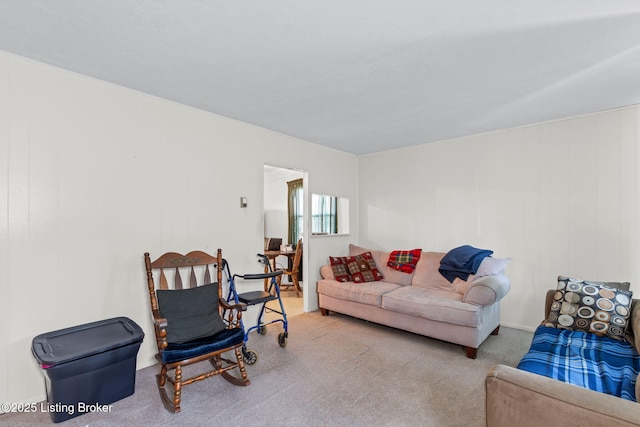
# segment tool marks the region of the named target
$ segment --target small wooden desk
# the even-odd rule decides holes
[[[295,255],[295,250],[289,251],[271,250],[273,251],[265,251],[264,254],[271,260],[272,264],[272,271],[276,271],[276,258],[279,256],[286,256],[289,258],[293,258]],[[264,279],[264,290],[268,292],[269,279]],[[269,267],[265,266],[265,272],[268,272],[268,268]]]

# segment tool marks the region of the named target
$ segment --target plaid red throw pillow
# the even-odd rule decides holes
[[[348,269],[354,283],[359,283],[377,281],[382,280],[383,276],[377,268],[371,252],[366,252],[360,255],[346,257]]]
[[[389,267],[402,272],[409,274],[413,273],[419,260],[421,255],[422,249],[415,249],[413,250],[396,250],[391,252],[387,264]]]
[[[335,279],[340,282],[346,282],[353,281],[351,277],[348,270],[346,257],[334,257],[330,256],[329,259],[330,263]]]

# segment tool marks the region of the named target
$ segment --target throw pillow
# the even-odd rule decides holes
[[[352,281],[347,264],[347,257],[334,257],[330,256],[329,259],[330,263],[334,276],[335,280],[342,282],[347,282]]]
[[[404,286],[408,286],[412,284],[413,274],[404,273],[387,266],[387,263],[391,252],[381,250],[369,249],[351,244],[349,244],[349,256],[353,256],[360,255],[366,252],[370,252],[376,264],[378,270],[385,279],[385,281],[398,284]]]
[[[382,280],[383,276],[378,269],[371,253],[369,252],[362,253],[364,254],[353,256],[349,256],[346,260],[348,269],[354,283],[359,283],[377,281]]]
[[[628,324],[632,299],[632,292],[607,285],[603,282],[594,282],[560,276],[558,276],[558,286],[554,296],[549,315],[543,325],[551,327],[586,332],[623,341],[625,340],[625,330]]]
[[[483,259],[475,274],[474,279],[486,276],[496,275],[499,274],[503,274],[505,268],[508,263],[512,260],[508,258],[505,259],[488,256]]]
[[[219,315],[218,296],[218,284],[214,283],[193,288],[177,290],[157,290],[156,293],[161,316],[167,319],[167,341],[171,343],[182,343],[214,335],[227,327]]]
[[[628,282],[608,282],[590,281],[591,284],[603,285],[626,291],[630,291],[630,283]]]

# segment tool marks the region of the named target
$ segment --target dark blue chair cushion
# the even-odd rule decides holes
[[[185,343],[201,338],[213,336],[227,327],[219,315],[218,294],[218,283],[213,283],[192,288],[176,290],[157,290],[156,293],[161,316],[167,319],[167,342],[172,343]]]
[[[165,363],[171,363],[196,357],[205,354],[234,346],[243,342],[244,338],[244,331],[240,328],[234,328],[232,329],[226,329],[212,336],[197,339],[189,342],[181,343],[169,343],[168,347],[162,351],[162,361]]]

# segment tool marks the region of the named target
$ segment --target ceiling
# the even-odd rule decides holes
[[[0,0],[0,49],[113,83],[357,155],[371,153],[631,105],[640,104],[640,0],[323,0]]]

